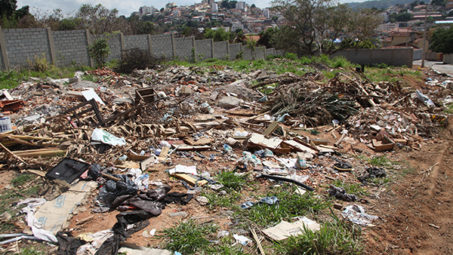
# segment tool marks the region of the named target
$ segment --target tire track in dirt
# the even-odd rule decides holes
[[[435,138],[433,142],[424,146],[421,151],[408,153],[400,153],[396,155],[407,160],[409,164],[417,170],[401,179],[388,188],[387,192],[380,200],[374,201],[376,205],[373,211],[383,219],[375,228],[365,230],[365,235],[367,240],[365,254],[421,254],[425,255],[438,254],[453,254],[453,194],[452,190],[453,184],[453,119],[450,119],[448,128],[443,131],[439,138]]]

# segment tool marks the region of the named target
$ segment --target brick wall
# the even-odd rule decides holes
[[[27,66],[27,60],[33,61],[35,56],[40,57],[44,56],[50,64],[51,63],[50,50],[47,35],[47,30],[42,28],[36,28],[32,29],[7,29],[3,30],[5,38],[7,51],[10,67],[15,68],[13,67]]]
[[[148,37],[146,34],[143,34],[139,35],[130,35],[124,36],[125,48],[125,50],[136,48],[143,50],[148,51]]]
[[[76,30],[74,31],[53,31],[52,34],[54,39],[56,62],[56,66],[67,66],[72,64],[85,65],[90,65],[90,62],[87,45],[86,30]]]
[[[192,59],[192,37],[187,37],[183,38],[176,38],[174,39],[175,47],[175,55],[177,59],[182,60],[191,61]]]
[[[214,42],[214,58],[219,59],[226,59],[227,57],[227,43],[226,41],[223,41],[219,42]]]
[[[204,40],[196,40],[196,51],[197,59],[202,60],[211,58],[211,39],[206,39]]]

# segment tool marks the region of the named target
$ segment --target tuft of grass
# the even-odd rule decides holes
[[[368,160],[369,163],[374,166],[383,167],[390,167],[392,164],[392,162],[384,156],[376,156]]]
[[[319,231],[314,232],[310,230],[306,229],[304,234],[294,237],[290,237],[281,243],[276,245],[276,249],[278,253],[291,255],[310,254],[316,255],[321,254],[352,255],[357,254],[357,255],[362,253],[363,247],[361,243],[361,229],[349,222],[339,220],[335,216],[333,222],[328,222],[322,225]]]
[[[381,178],[373,178],[369,180],[369,182],[377,186],[381,186],[391,182],[389,181],[392,180],[388,177],[385,177]]]
[[[371,67],[365,68],[365,76],[369,78],[371,81],[375,82],[386,81],[393,82],[400,81],[404,81],[404,79],[409,77],[413,79],[423,81],[423,73],[417,70],[405,67],[389,67],[383,66],[384,68],[375,67]]]
[[[16,187],[21,186],[36,178],[36,176],[32,174],[21,174],[15,177],[15,178],[11,180],[11,184]]]
[[[268,193],[265,196],[275,196],[279,199],[278,203],[273,205],[263,204],[258,204],[248,209],[237,209],[235,213],[239,217],[253,222],[260,226],[266,226],[278,223],[282,220],[288,220],[294,217],[305,215],[309,213],[314,213],[329,207],[330,203],[329,202],[317,197],[312,192],[308,192],[303,195],[300,195],[295,192],[296,187],[292,186],[286,186],[286,185]]]
[[[340,180],[336,180],[332,183],[337,187],[340,187],[345,189],[346,193],[353,194],[359,196],[366,196],[369,194],[367,190],[359,184],[355,183],[347,183]]]
[[[224,185],[224,189],[228,190],[232,190],[239,191],[242,189],[243,185],[245,185],[247,181],[245,176],[240,176],[231,171],[221,171],[216,177],[217,181]]]
[[[207,236],[217,231],[217,226],[210,224],[205,224],[201,225],[192,220],[186,222],[182,222],[178,225],[174,227],[167,229],[163,231],[164,236],[167,240],[166,244],[166,248],[173,251],[177,251],[183,254],[191,254],[208,249],[211,246]]]
[[[19,254],[22,255],[42,255],[46,254],[42,251],[37,250],[33,248],[24,248],[23,250],[22,248]]]
[[[453,114],[453,103],[448,105],[445,107],[445,108],[444,112],[448,114]]]
[[[229,208],[233,207],[235,202],[239,200],[241,196],[239,192],[233,191],[227,192],[227,194],[226,195],[222,195],[216,192],[210,191],[212,192],[203,192],[202,195],[206,197],[207,197],[208,201],[207,207],[211,210],[220,207]]]

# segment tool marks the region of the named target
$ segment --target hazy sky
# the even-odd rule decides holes
[[[72,15],[84,3],[96,4],[100,3],[110,9],[115,8],[119,10],[120,15],[124,15],[129,16],[134,11],[138,11],[140,6],[153,6],[157,8],[161,8],[168,2],[173,2],[179,5],[189,5],[197,2],[201,2],[201,0],[174,0],[172,1],[152,0],[81,0],[17,0],[18,7],[25,5],[29,5],[31,8],[31,12],[35,13],[37,9],[41,12],[49,12],[52,10],[57,8],[62,9],[65,15]],[[261,8],[270,6],[271,0],[245,0],[245,2],[251,5],[252,3]],[[351,2],[354,0],[339,0],[343,2]]]

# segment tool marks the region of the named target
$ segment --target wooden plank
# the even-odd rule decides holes
[[[159,153],[158,161],[162,163],[166,161],[170,148],[165,146],[162,149],[160,155]]]
[[[193,186],[197,185],[199,186],[203,186],[207,184],[208,182],[205,180],[199,180],[199,181],[195,178],[187,174],[174,174],[171,176],[177,177],[175,178],[181,179],[185,181],[191,185]]]
[[[20,161],[25,164],[27,164],[21,157],[11,151],[5,146],[1,143],[0,142],[0,147],[2,148],[9,154]]]
[[[279,126],[279,123],[278,122],[275,122],[271,123],[268,127],[263,133],[264,136],[268,136],[274,132]]]

